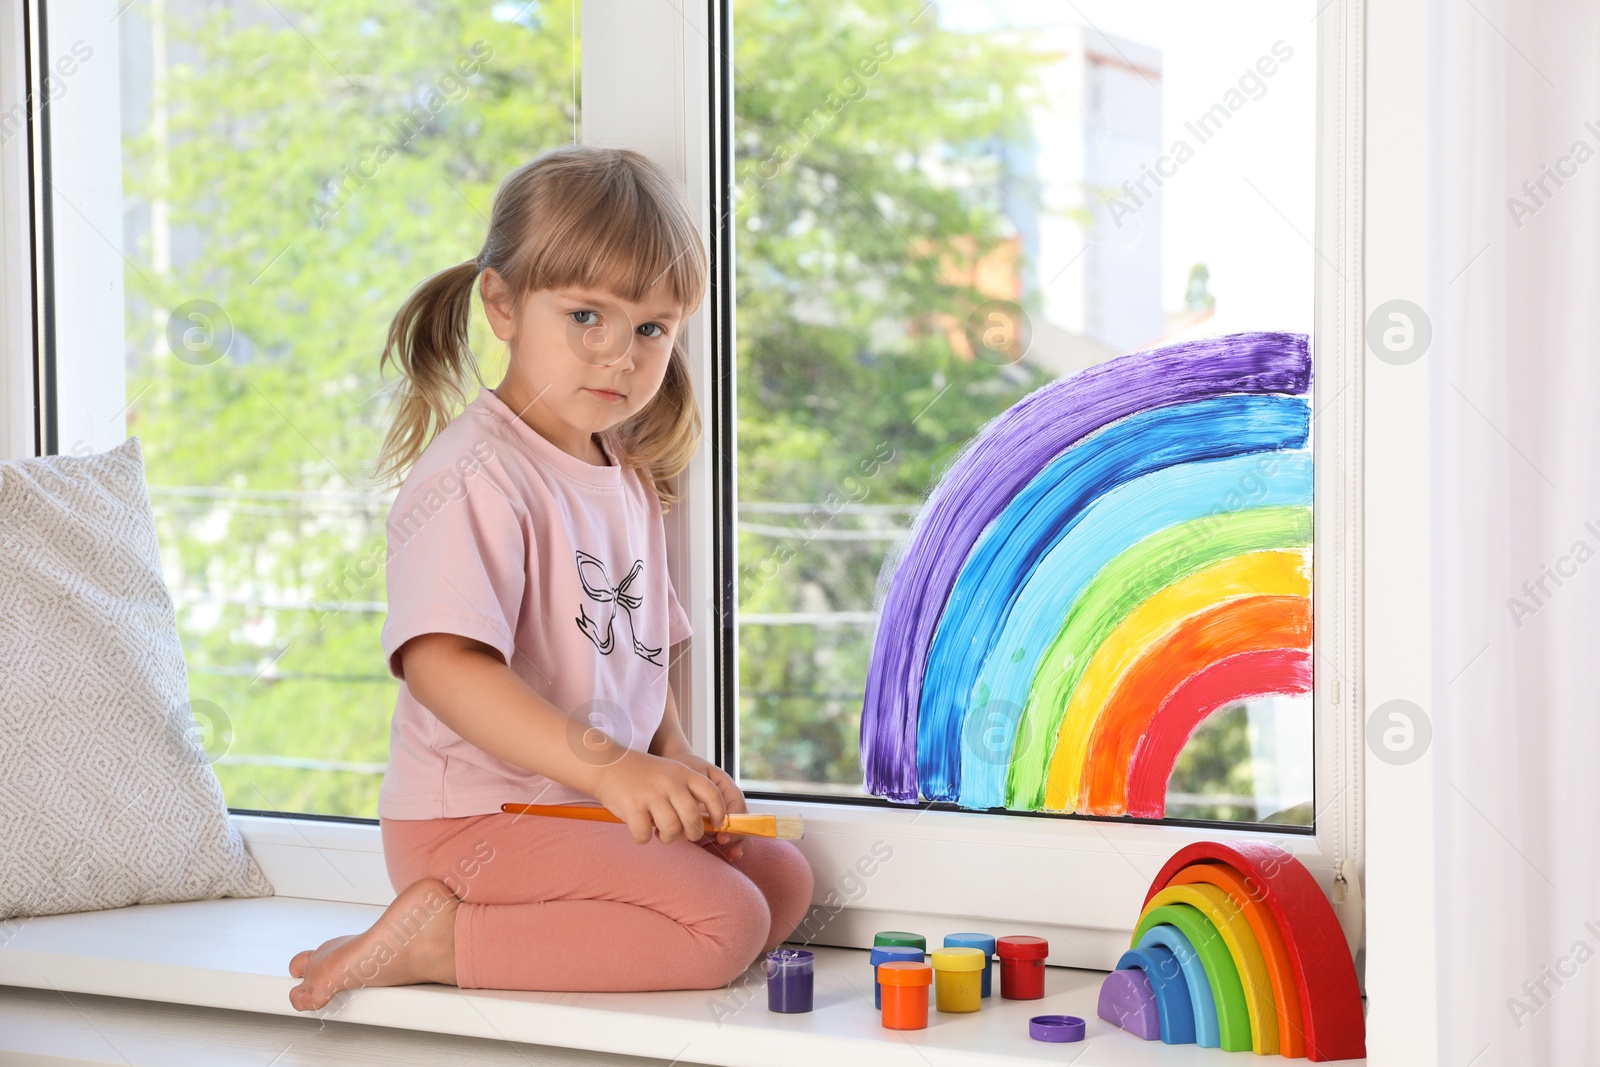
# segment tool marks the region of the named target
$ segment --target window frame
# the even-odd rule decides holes
[[[876,798],[802,798],[752,792],[751,809],[799,812],[807,824],[802,847],[817,877],[814,912],[803,931],[820,944],[867,946],[875,929],[914,923],[930,933],[1015,924],[1052,935],[1052,964],[1108,968],[1136,917],[1136,896],[1172,851],[1194,840],[1273,840],[1303,861],[1335,900],[1353,949],[1363,941],[1363,667],[1374,633],[1362,626],[1361,537],[1384,517],[1363,507],[1362,186],[1364,0],[1329,0],[1318,19],[1315,360],[1314,628],[1316,645],[1315,795],[1321,806],[1313,833],[1274,833],[1081,817],[966,812],[949,805],[898,805]],[[733,246],[722,207],[731,201],[730,0],[678,6],[668,0],[583,0],[582,140],[639,149],[680,177],[712,258],[707,302],[684,326],[692,376],[705,420],[707,438],[680,479],[681,501],[666,518],[671,574],[695,631],[670,668],[686,733],[698,753],[728,766],[737,744],[733,442]],[[42,138],[37,128],[0,146],[0,248],[7,268],[0,279],[3,306],[0,446],[7,457],[47,450],[17,425],[38,378],[50,367],[72,404],[57,404],[57,451],[105,450],[125,437],[121,257],[106,250],[121,234],[118,47],[111,0],[52,9],[58,40],[87,39],[104,65],[87,64],[51,107],[50,153],[60,173],[94,176],[100,187],[75,186],[79,226],[70,210],[46,219],[38,196]],[[306,815],[259,816],[237,810],[232,818],[256,847],[276,849],[275,880],[279,893],[365,901],[392,896],[382,869],[377,821]],[[50,323],[30,291],[25,315],[13,314],[41,241],[53,250],[53,275],[30,287],[75,294],[83,306]],[[44,0],[7,6],[0,61],[36,52],[27,24],[44,13]],[[364,856],[361,876],[329,882],[330,857]],[[18,67],[1,61],[0,102],[15,99]],[[963,870],[1004,870],[1005,879],[950,877]],[[72,327],[52,339],[39,325]],[[1409,504],[1384,501],[1403,518]]]
[[[1125,875],[1133,868],[1148,882],[1167,856],[1193,840],[1266,840],[1282,846],[1306,864],[1335,901],[1353,952],[1363,944],[1362,862],[1363,858],[1363,745],[1360,553],[1363,527],[1361,445],[1363,363],[1361,269],[1362,30],[1364,7],[1360,0],[1330,0],[1317,15],[1315,304],[1312,349],[1314,357],[1314,498],[1315,784],[1318,812],[1313,833],[1277,833],[1175,821],[1158,824],[1086,816],[966,812],[949,803],[902,805],[879,798],[826,797],[750,791],[749,798],[804,815],[808,834],[872,834],[894,847],[928,854],[928,876],[894,888],[897,913],[915,916],[950,915],[950,885],[934,873],[974,866],[965,846],[978,818],[987,834],[1034,837],[1026,822],[1043,822],[1048,836],[1021,846],[1071,855],[1076,865],[1067,881],[1055,877],[1051,902],[1035,899],[1027,872],[1035,867],[1019,850],[1006,865],[1012,886],[986,884],[981,918],[1033,923],[1053,910],[1082,917],[1098,913],[1108,896],[1126,901]],[[719,685],[721,720],[715,727],[718,761],[728,766],[737,745],[737,630],[727,608],[714,620],[696,615],[697,635],[706,621],[719,621]],[[712,93],[721,158],[732,140],[724,42],[730,39],[731,0],[711,1],[715,23]],[[708,383],[732,391],[732,323],[718,365],[696,365],[698,390]],[[830,852],[826,864],[813,863],[819,887],[849,882],[847,856]],[[1110,967],[1113,962],[1091,962],[1077,942],[1052,950],[1051,963]],[[718,588],[731,598],[737,574],[730,547],[719,557]],[[730,483],[715,532],[731,538],[736,504]],[[928,851],[923,831],[958,847]],[[710,236],[731,262],[730,237],[721,232]],[[734,453],[729,445],[723,467],[731,472]],[[1110,922],[1131,929],[1131,915]],[[1036,876],[1049,878],[1048,864]]]
[[[42,124],[49,119],[45,110],[34,105],[39,46],[36,17],[26,4],[9,4],[0,10],[0,115],[13,134],[0,137],[0,459],[10,460],[39,454],[41,444],[36,435],[39,410],[36,367],[39,363],[34,325],[41,317],[33,304],[39,291],[39,268],[35,260],[33,244],[39,218],[33,190],[43,183],[34,168],[41,163]]]
[[[126,439],[126,371],[121,355],[125,350],[123,224],[119,42],[115,6],[102,0],[81,6],[35,0],[21,5],[28,32],[28,77],[34,98],[45,102],[30,110],[28,145],[29,242],[38,261],[31,262],[33,330],[27,345],[33,357],[26,372],[34,393],[33,447],[40,453],[88,454],[113,448]],[[80,313],[64,314],[68,299],[95,296]],[[86,46],[90,58],[76,63],[71,47]]]

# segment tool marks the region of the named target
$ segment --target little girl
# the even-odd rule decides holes
[[[472,988],[565,991],[697,989],[725,986],[792,934],[810,905],[814,876],[790,841],[704,833],[700,817],[747,811],[742,793],[725,771],[691,752],[666,675],[676,647],[692,630],[667,575],[663,511],[674,499],[666,484],[696,450],[700,429],[680,331],[703,298],[708,265],[702,243],[670,178],[642,154],[572,144],[542,154],[501,181],[481,253],[422,282],[395,315],[380,368],[393,360],[403,375],[398,412],[379,459],[379,475],[404,479],[388,518],[388,612],[381,643],[400,685],[378,810],[386,864],[397,898],[369,930],[298,953],[289,964],[296,1009],[318,1009],[342,988],[434,982]],[[467,341],[475,285],[494,333],[510,348],[506,378],[461,406],[478,371]],[[502,803],[598,803],[626,821],[620,824],[502,813]]]

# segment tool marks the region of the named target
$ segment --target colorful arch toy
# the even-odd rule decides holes
[[[1176,1044],[1192,1041],[1202,1046],[1323,1061],[1365,1057],[1364,1012],[1349,948],[1331,906],[1308,870],[1288,853],[1271,844],[1200,842],[1178,851],[1151,882],[1130,948],[1117,963],[1117,972],[1138,969],[1149,982],[1130,983],[1113,972],[1101,990],[1100,1017],[1142,1036]],[[1150,1026],[1150,1013],[1159,1015],[1159,1030]]]
[[[944,800],[966,807],[1162,817],[1169,774],[1188,739],[1210,714],[1232,703],[1258,696],[1311,692],[1310,548],[1311,544],[1310,361],[1305,335],[1248,332],[1127,354],[1034,391],[983,428],[942,477],[922,509],[887,588],[869,667],[861,728],[861,754],[867,791],[898,801]]]

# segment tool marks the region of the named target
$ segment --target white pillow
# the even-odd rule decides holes
[[[0,463],[0,919],[219,897],[272,895],[272,887],[229,822],[223,795],[188,704],[186,672],[171,598],[164,583],[139,442],[133,437],[108,453],[86,456],[55,456]]]

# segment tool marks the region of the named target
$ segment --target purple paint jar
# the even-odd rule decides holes
[[[814,981],[814,953],[808,950],[780,948],[768,953],[766,959],[767,990],[769,1011],[784,1013],[812,1012]]]

